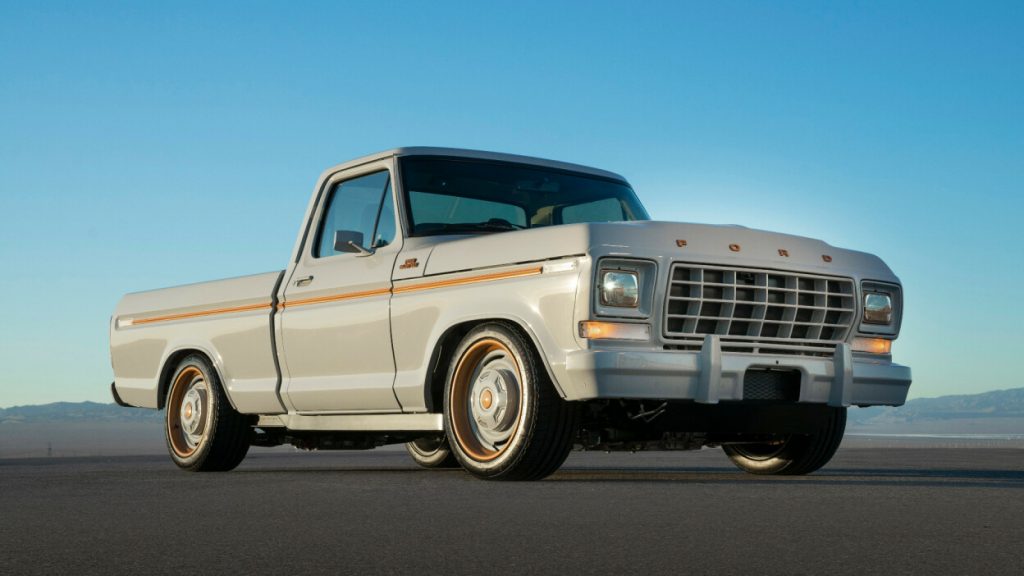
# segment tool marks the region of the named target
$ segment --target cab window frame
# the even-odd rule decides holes
[[[395,180],[393,170],[386,166],[347,177],[342,177],[329,183],[317,219],[316,225],[308,253],[314,262],[346,255],[354,256],[358,254],[346,252],[335,252],[331,246],[331,253],[327,254],[321,253],[323,237],[328,227],[328,222],[335,200],[345,184],[361,179],[381,174],[386,175],[377,204],[373,224],[373,228],[369,237],[371,244],[370,248],[377,248],[376,234],[379,228],[384,207],[387,203],[387,197],[391,195],[391,206],[394,211],[395,199]],[[389,242],[381,247],[391,245],[398,237],[400,228],[397,223],[392,226],[392,237]],[[364,243],[368,239],[364,235]]]

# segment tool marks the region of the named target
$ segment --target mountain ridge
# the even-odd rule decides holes
[[[1012,388],[974,394],[950,395],[931,398],[916,398],[899,407],[872,407],[849,411],[849,424],[868,428],[885,426],[960,421],[985,422],[998,423],[1001,427],[1019,420],[1019,431],[1024,434],[1024,388]]]
[[[7,424],[46,422],[137,422],[163,419],[163,411],[124,408],[113,403],[108,404],[86,401],[84,402],[59,402],[37,405],[23,405],[0,409],[0,425]]]

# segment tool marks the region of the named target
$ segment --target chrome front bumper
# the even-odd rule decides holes
[[[904,404],[911,382],[911,371],[909,367],[862,355],[854,355],[847,343],[840,344],[832,357],[722,353],[718,336],[707,336],[700,352],[582,350],[570,352],[566,359],[566,368],[570,381],[562,386],[568,400],[613,399],[693,400],[699,403],[715,404],[721,401],[743,401],[744,376],[747,370],[769,368],[795,370],[801,372],[799,402],[826,404],[837,407],[879,405],[897,406]]]

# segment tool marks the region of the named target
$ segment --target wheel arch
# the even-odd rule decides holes
[[[428,412],[438,413],[442,411],[445,382],[450,361],[453,353],[465,335],[480,325],[491,323],[506,325],[516,330],[530,342],[557,393],[564,399],[565,395],[552,371],[546,354],[536,335],[529,327],[527,323],[517,318],[505,316],[495,316],[464,320],[447,327],[435,342],[429,360],[425,383],[425,399]]]
[[[159,375],[157,389],[157,409],[165,409],[167,392],[178,364],[187,357],[191,355],[197,355],[203,357],[210,365],[216,373],[217,378],[232,408],[236,409],[224,379],[223,372],[217,362],[215,356],[201,346],[192,345],[175,348],[167,354],[162,364]]]

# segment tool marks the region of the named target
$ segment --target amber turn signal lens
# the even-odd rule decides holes
[[[608,339],[631,340],[649,340],[650,336],[650,327],[646,324],[637,324],[591,321],[585,321],[580,323],[580,337],[588,339]]]
[[[857,337],[853,339],[852,350],[856,352],[864,352],[878,354],[891,354],[892,341],[887,339],[877,338],[871,338]]]

